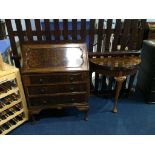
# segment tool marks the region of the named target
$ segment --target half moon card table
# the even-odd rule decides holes
[[[90,61],[90,65],[92,72],[94,72],[102,74],[106,76],[114,77],[117,83],[116,88],[116,93],[114,99],[114,103],[113,112],[117,112],[117,103],[121,88],[122,88],[122,84],[124,80],[125,80],[128,75],[132,75],[136,73],[137,72],[137,68],[141,61],[140,57],[136,56],[119,56],[115,57],[109,56],[108,57],[100,58],[91,58]]]

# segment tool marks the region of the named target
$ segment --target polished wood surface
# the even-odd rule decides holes
[[[79,44],[52,44],[54,45],[48,44],[44,44],[40,45],[40,44],[35,45],[31,44],[33,45],[23,45],[22,47],[23,63],[23,67],[22,71],[37,72],[35,71],[39,72],[39,70],[47,72],[47,71],[51,72],[55,71],[59,72],[69,71],[73,71],[77,70],[81,71],[87,71],[88,69],[88,62],[83,60],[88,60],[87,51],[85,44],[80,44],[80,46],[79,48]]]
[[[115,57],[109,56],[110,57],[98,58],[91,58],[90,61],[90,68],[92,72],[95,71],[96,73],[100,73],[106,76],[113,77],[115,78],[116,82],[116,92],[114,100],[114,103],[113,112],[117,112],[117,103],[120,91],[123,83],[126,78],[126,76],[135,74],[137,72],[137,68],[141,61],[140,57],[134,56],[125,56],[121,57],[119,56]]]
[[[101,69],[116,70],[128,70],[133,69],[137,67],[141,61],[142,60],[138,57],[134,56],[125,56],[123,57],[114,57],[94,58],[90,59],[91,62],[99,67],[100,66],[103,68]]]
[[[74,44],[69,44],[33,44],[27,44],[23,45],[22,51],[23,59],[23,66],[21,70],[23,82],[28,103],[29,107],[29,111],[30,115],[37,114],[44,109],[54,108],[61,109],[67,107],[75,107],[80,110],[84,112],[84,119],[87,119],[87,113],[89,108],[88,104],[89,88],[89,73],[88,58],[88,54],[87,49],[85,44]]]

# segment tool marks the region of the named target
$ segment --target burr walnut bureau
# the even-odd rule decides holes
[[[84,43],[68,43],[64,44],[26,44],[22,45],[22,54],[23,62],[21,70],[22,79],[23,83],[29,110],[29,114],[33,117],[33,114],[38,114],[42,110],[52,108],[60,109],[68,107],[74,107],[79,110],[84,112],[84,119],[87,119],[87,115],[89,107],[88,105],[89,89],[89,75],[88,54],[87,49]]]

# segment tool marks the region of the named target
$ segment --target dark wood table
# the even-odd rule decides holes
[[[90,58],[90,63],[91,71],[94,72],[102,74],[106,76],[114,77],[117,83],[116,86],[116,93],[114,99],[114,103],[113,112],[117,112],[117,103],[121,88],[122,88],[122,84],[124,80],[125,80],[128,75],[132,75],[136,73],[137,72],[137,68],[141,61],[140,57],[136,56],[117,56],[113,57],[111,56],[107,56],[109,57],[99,58]]]

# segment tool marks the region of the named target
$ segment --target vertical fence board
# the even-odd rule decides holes
[[[13,54],[16,67],[20,67],[20,64],[19,59],[15,59],[19,56],[18,55],[16,44],[15,39],[13,32],[12,24],[10,19],[6,19],[8,20],[4,20],[6,21],[6,25],[7,27],[8,33],[10,40],[12,50]]]
[[[105,50],[107,51],[108,50],[109,52],[109,47],[110,39],[112,31],[112,19],[108,19],[107,22],[106,36]]]
[[[144,32],[144,29],[146,25],[146,19],[142,19],[140,22],[139,30],[140,28],[138,35],[138,40],[137,49],[140,49],[142,45]]]
[[[103,19],[99,19],[98,28],[98,33],[97,46],[97,52],[101,52],[102,45],[103,33],[103,28],[104,20]]]
[[[59,27],[59,20],[58,19],[54,19],[54,32],[55,40],[58,41],[60,40]]]
[[[3,39],[5,39],[7,37],[6,34],[5,23],[1,18],[0,20],[0,40]]]
[[[140,28],[137,26],[139,26],[138,23],[139,23],[138,20],[133,20],[132,23],[132,28],[134,28],[133,32],[130,34],[132,35],[131,40],[131,45],[130,45],[132,49],[140,49],[142,45],[143,39],[144,30],[146,22],[146,20],[141,20],[140,23],[141,23]],[[133,83],[135,78],[136,78],[136,74],[135,74],[131,76],[130,77],[128,87],[128,91],[129,95],[128,93],[129,96],[133,87]],[[138,32],[139,29],[139,33]]]
[[[104,21],[103,19],[99,19],[98,26],[98,32],[97,47],[97,52],[101,52],[102,46],[103,33],[103,29]],[[97,90],[99,86],[98,81],[99,83],[99,74],[97,73],[95,73],[95,90]],[[105,76],[102,76],[102,85],[103,83],[102,87],[106,86],[103,84],[105,84],[105,80],[106,80]]]
[[[72,22],[72,40],[76,41],[77,39],[77,19],[73,19]]]
[[[82,41],[86,41],[86,19],[81,19],[81,32],[80,30],[81,34],[80,32],[81,38]]]
[[[25,19],[26,28],[27,36],[28,41],[33,41],[33,38],[31,24],[30,19]]]
[[[91,19],[90,22],[89,35],[89,52],[93,52],[94,36],[95,36],[94,32],[95,28],[95,19]],[[99,85],[98,81],[99,79],[98,78],[98,74],[95,74],[95,90],[99,89],[98,88],[98,83]]]
[[[116,51],[117,49],[117,45],[121,43],[119,41],[120,37],[122,28],[120,27],[122,26],[121,19],[117,19],[116,22],[114,33],[114,39],[113,44],[112,51]]]
[[[130,39],[129,36],[130,30],[131,20],[130,19],[126,19],[124,22],[123,29],[123,33],[121,39],[121,49],[124,50],[125,50],[125,47],[128,46],[129,40]]]
[[[89,34],[89,52],[93,52],[94,36],[95,36],[94,29],[95,31],[95,19],[91,19],[90,21]],[[98,78],[95,74],[95,91],[97,91],[98,87],[99,82],[98,84]]]
[[[64,40],[68,40],[68,21],[69,20],[65,19],[63,21],[63,32]]]
[[[1,19],[0,21],[0,39],[3,39],[3,31]]]
[[[24,41],[24,36],[22,32],[23,32],[22,29],[21,20],[19,19],[15,19],[16,27],[17,27],[17,31],[20,42],[21,43],[25,42]]]
[[[81,19],[81,30],[80,31],[81,41],[86,42],[86,19]],[[90,82],[90,89],[93,90],[92,76],[91,65],[90,68],[89,74]]]
[[[111,50],[109,48],[111,35],[112,33],[112,22],[113,20],[112,19],[108,19],[107,22],[106,36],[105,49],[107,51]],[[112,89],[111,86],[112,88],[112,83],[113,79],[111,78],[112,77],[108,78],[109,82],[109,85],[106,84],[106,78],[107,77],[103,76],[102,81],[102,90],[104,90],[108,85],[108,89]]]
[[[131,29],[130,36],[129,47],[128,45],[129,49],[129,50],[133,50],[136,49],[137,44],[138,40],[138,20],[137,19],[133,19],[132,21],[131,19]]]
[[[131,19],[131,34],[130,32],[131,36],[130,34],[129,50],[133,50],[136,49],[138,41],[138,23],[139,23],[137,19],[133,19],[132,21]],[[136,74],[132,75],[129,77],[128,89],[128,93],[130,93],[133,86],[133,84]]]
[[[45,32],[46,40],[49,41],[51,40],[51,35],[50,28],[50,24],[49,19],[44,19],[45,27]]]
[[[39,41],[43,40],[42,39],[41,28],[40,22],[40,19],[35,19],[35,24],[37,35],[38,42]]]
[[[121,50],[125,50],[125,47],[128,46],[130,39],[130,33],[131,23],[131,19],[126,19],[124,22],[123,29],[123,33],[121,39]],[[122,85],[122,90],[123,92],[126,88],[126,84],[127,80],[125,80]]]
[[[91,19],[90,22],[89,36],[89,52],[93,52],[94,36],[95,23],[95,19]]]

